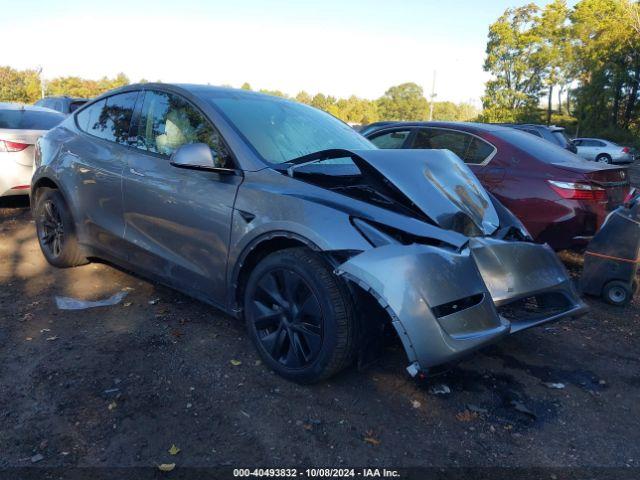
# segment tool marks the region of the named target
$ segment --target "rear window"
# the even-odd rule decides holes
[[[565,147],[570,143],[570,140],[563,130],[557,130],[552,132],[553,135],[556,140],[557,143],[562,146]]]
[[[492,134],[501,139],[512,144],[518,148],[537,158],[539,160],[547,163],[574,162],[579,159],[577,156],[557,145],[541,139],[527,133],[512,129],[501,129],[492,131]]]
[[[87,102],[86,100],[81,100],[83,101],[72,101],[70,104],[69,109],[69,113],[73,113],[75,111]]]
[[[54,127],[64,120],[65,116],[59,113],[53,112],[47,112],[32,110],[0,110],[0,128],[7,129],[43,130],[48,130]]]

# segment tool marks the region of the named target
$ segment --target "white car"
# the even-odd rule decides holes
[[[627,163],[632,163],[634,159],[630,147],[621,146],[613,142],[596,138],[577,138],[572,142],[577,148],[577,154],[581,157],[587,160],[610,164]]]
[[[11,103],[0,103],[0,196],[21,195],[29,194],[32,174],[35,149],[35,144],[38,138],[65,119],[65,115],[47,108]]]

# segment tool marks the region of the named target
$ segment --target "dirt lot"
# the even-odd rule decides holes
[[[101,263],[59,271],[47,265],[38,249],[29,210],[11,203],[0,214],[0,396],[0,468],[73,466],[124,467],[177,463],[175,473],[186,467],[233,466],[584,466],[621,467],[640,472],[640,301],[623,310],[590,299],[591,313],[582,318],[524,332],[472,356],[447,373],[424,383],[412,380],[404,373],[405,359],[400,349],[390,349],[377,363],[362,372],[352,368],[326,384],[304,387],[285,382],[260,364],[241,324],[206,305]],[[74,311],[57,310],[55,295],[99,300],[126,288],[133,290],[116,306]],[[173,444],[181,450],[174,456],[167,452]],[[563,388],[552,388],[551,383],[561,383]]]

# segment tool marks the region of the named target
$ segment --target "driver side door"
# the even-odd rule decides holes
[[[126,163],[123,186],[124,200],[125,239],[131,246],[128,262],[166,283],[219,305],[224,305],[227,256],[233,206],[242,177],[239,171],[237,175],[223,175],[213,172],[180,169],[170,165],[170,155],[184,143],[207,143],[222,167],[234,168],[234,163],[230,152],[217,130],[199,109],[181,96],[171,92],[149,90],[144,93],[144,98],[133,125],[134,147],[125,157]]]

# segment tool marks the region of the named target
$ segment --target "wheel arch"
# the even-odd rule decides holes
[[[229,284],[228,305],[235,316],[240,316],[242,302],[241,300],[248,277],[253,268],[264,258],[268,255],[277,251],[297,247],[305,247],[317,252],[321,252],[321,248],[304,236],[288,231],[273,231],[261,235],[252,240],[243,250],[236,261],[232,271]]]

